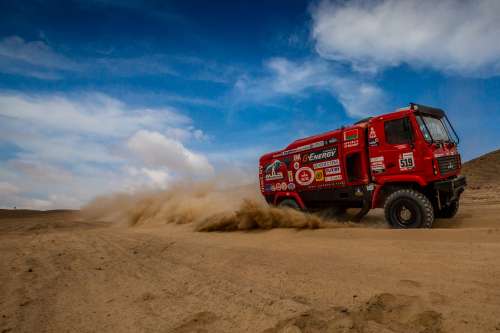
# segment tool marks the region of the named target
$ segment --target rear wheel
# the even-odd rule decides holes
[[[435,213],[435,214],[437,218],[452,218],[457,214],[459,207],[459,201],[457,200],[458,201],[454,201],[447,206],[443,207],[441,207],[443,208]]]
[[[290,208],[298,210],[300,210],[300,207],[294,199],[283,199],[278,205],[279,207],[284,208]]]
[[[394,228],[431,228],[434,220],[434,213],[432,204],[426,196],[420,192],[410,189],[402,189],[394,192],[387,197],[384,207],[386,221]]]

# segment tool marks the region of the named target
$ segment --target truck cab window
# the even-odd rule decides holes
[[[412,142],[413,140],[412,128],[408,118],[403,118],[387,121],[385,122],[384,127],[386,142],[389,144],[407,144]]]
[[[428,116],[423,116],[419,115],[417,118],[417,122],[421,131],[424,136],[425,140],[428,142],[436,141],[453,142],[449,135],[449,131],[446,126],[442,120],[434,117]]]

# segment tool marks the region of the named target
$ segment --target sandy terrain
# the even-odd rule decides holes
[[[312,230],[281,229],[227,232],[195,232],[192,224],[165,224],[145,223],[131,227],[94,220],[85,222],[78,212],[59,212],[0,211],[0,332],[354,332],[500,332],[500,199],[494,190],[477,185],[478,189],[470,190],[458,216],[452,220],[438,220],[431,230],[387,230],[380,210],[369,214],[362,225],[334,224],[335,228],[323,228]]]

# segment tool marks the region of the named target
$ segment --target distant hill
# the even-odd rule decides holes
[[[500,149],[498,149],[467,162],[463,166],[462,173],[466,175],[468,184],[470,189],[483,189],[500,188]]]
[[[72,213],[77,212],[74,210],[67,210],[63,209],[55,210],[49,210],[43,211],[39,210],[21,209],[0,209],[0,219],[5,218],[20,218],[39,217],[44,216],[57,215],[63,213]]]

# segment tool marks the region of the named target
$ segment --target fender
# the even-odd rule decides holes
[[[302,210],[303,210],[306,208],[302,200],[297,192],[277,192],[274,199],[273,205],[275,205],[275,207],[280,200],[281,199],[285,197],[288,198],[293,198],[297,203]]]
[[[375,189],[372,196],[371,207],[373,209],[378,208],[379,205],[378,204],[380,193],[381,190],[383,186],[381,185],[377,185],[375,188]]]
[[[426,179],[419,175],[404,174],[400,175],[393,175],[377,177],[376,182],[376,183],[380,185],[384,185],[388,183],[393,183],[397,182],[404,183],[416,183],[420,185],[421,187],[425,187],[428,183]]]
[[[423,176],[416,175],[394,175],[390,176],[382,177],[377,178],[377,184],[372,197],[372,208],[376,208],[380,207],[380,202],[379,204],[381,190],[382,190],[384,186],[393,183],[415,183],[422,187],[428,186],[428,183]]]

